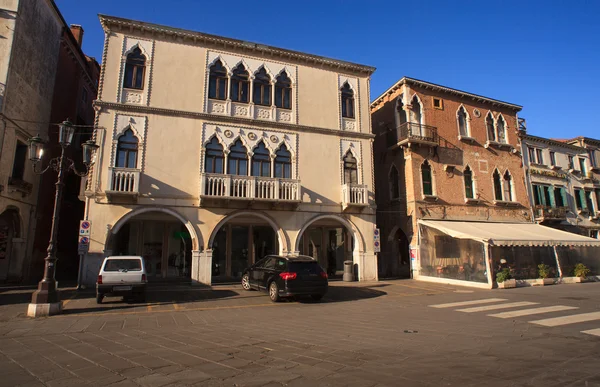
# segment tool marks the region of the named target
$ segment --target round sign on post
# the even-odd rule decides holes
[[[90,226],[90,222],[88,221],[83,221],[81,224],[81,228],[84,229],[89,229]]]

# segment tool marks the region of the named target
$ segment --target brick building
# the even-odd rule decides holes
[[[404,77],[371,103],[373,132],[376,136],[374,145],[377,215],[378,226],[381,230],[382,246],[378,267],[380,277],[412,275],[419,279],[449,282],[460,280],[488,287],[493,285],[492,273],[501,264],[508,262],[516,267],[527,266],[522,275],[529,279],[531,267],[539,261],[557,264],[552,249],[542,252],[530,246],[543,246],[550,239],[577,239],[574,243],[586,243],[567,233],[532,224],[532,214],[525,183],[518,129],[521,106],[410,78]],[[563,233],[549,236],[549,232]]]

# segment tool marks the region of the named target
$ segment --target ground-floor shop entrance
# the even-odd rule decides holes
[[[353,238],[345,227],[335,224],[335,221],[319,221],[307,228],[301,237],[299,245],[301,254],[310,256],[317,260],[321,266],[325,269],[330,277],[335,276],[341,276],[343,273],[345,260],[353,260]]]
[[[165,213],[149,212],[135,216],[122,226],[115,236],[112,255],[136,255],[144,257],[148,277],[149,281],[161,279],[189,279],[191,275],[192,243],[190,235],[184,224],[174,217]]]

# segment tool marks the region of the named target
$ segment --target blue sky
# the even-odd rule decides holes
[[[371,98],[375,98],[403,76],[407,76],[518,104],[524,107],[519,117],[527,118],[528,133],[546,137],[569,138],[579,135],[600,138],[600,126],[594,117],[600,109],[597,91],[600,87],[600,22],[600,1],[527,1],[396,1],[308,0],[285,3],[279,1],[243,2],[235,0],[214,3],[202,0],[105,0],[101,1],[55,0],[67,22],[82,25],[85,31],[83,49],[88,54],[100,60],[104,36],[96,14],[101,13],[214,34],[306,52],[373,66],[378,69],[372,77]]]

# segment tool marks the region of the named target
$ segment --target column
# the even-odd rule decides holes
[[[203,252],[199,250],[192,250],[192,264],[191,271],[192,281],[192,285],[211,285],[212,277],[212,249],[208,249]]]

